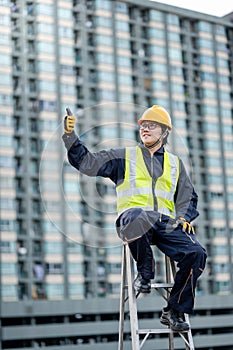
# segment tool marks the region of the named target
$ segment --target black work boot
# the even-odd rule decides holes
[[[170,311],[162,311],[162,314],[160,318],[160,322],[165,325],[169,326],[172,329],[170,330],[181,332],[188,331],[189,329],[190,328],[188,323],[183,320],[183,314],[173,309],[168,310]]]
[[[139,272],[136,278],[133,283],[134,288],[137,293],[150,293],[151,291],[151,283],[150,279],[146,279],[142,277],[140,273]]]

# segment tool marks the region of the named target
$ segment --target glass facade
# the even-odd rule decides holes
[[[194,224],[202,243],[206,246],[210,257],[204,278],[200,280],[198,288],[200,294],[233,292],[232,270],[233,196],[233,126],[232,83],[233,27],[229,20],[207,16],[205,20],[184,11],[178,12],[168,6],[161,9],[158,3],[149,2],[146,7],[127,1],[42,0],[38,1],[9,1],[0,1],[0,136],[1,246],[1,296],[4,301],[31,299],[73,299],[119,295],[121,254],[120,243],[115,231],[114,224],[116,217],[114,186],[107,180],[93,179],[81,176],[69,166],[61,139],[65,109],[68,105],[78,118],[77,131],[91,150],[135,144],[138,139],[137,119],[145,109],[153,104],[160,104],[169,110],[174,127],[168,146],[183,159],[198,192],[200,217]],[[155,250],[157,258],[157,279],[163,279],[163,257]]]

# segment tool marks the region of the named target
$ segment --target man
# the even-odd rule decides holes
[[[135,147],[105,150],[93,153],[89,152],[74,132],[75,121],[73,116],[66,116],[65,121],[65,132],[63,140],[68,151],[68,157],[70,164],[83,173],[90,176],[101,176],[110,178],[116,185],[118,217],[116,223],[117,231],[120,238],[128,243],[132,255],[137,264],[138,275],[134,282],[135,290],[142,293],[149,293],[151,289],[151,281],[154,277],[154,260],[151,245],[155,244],[161,251],[177,263],[178,270],[176,274],[174,285],[171,291],[168,304],[163,310],[160,321],[175,331],[188,331],[189,325],[183,320],[183,313],[193,313],[195,289],[198,278],[204,270],[206,259],[205,249],[199,243],[194,233],[194,229],[190,222],[194,220],[199,214],[197,210],[197,195],[181,161],[178,157],[166,151],[164,147],[167,141],[168,135],[172,128],[170,115],[163,107],[155,105],[145,111],[139,120],[141,144]]]

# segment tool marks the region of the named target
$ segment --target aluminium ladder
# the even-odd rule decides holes
[[[141,350],[150,334],[168,334],[169,344],[169,350],[174,350],[174,332],[170,328],[150,329],[139,329],[137,311],[137,298],[140,293],[136,294],[133,287],[134,275],[134,263],[128,244],[124,242],[122,249],[121,283],[120,302],[119,334],[118,350],[123,350],[124,334],[124,321],[125,303],[129,301],[130,326],[131,330],[132,350]],[[166,279],[166,283],[155,283],[151,285],[151,288],[157,290],[162,297],[167,300],[169,296],[169,292],[174,284],[171,282],[171,278],[175,276],[175,268],[174,261],[171,260],[165,255]],[[183,340],[185,345],[185,350],[195,350],[191,331],[191,327],[187,332],[177,332]],[[185,320],[189,325],[189,316],[185,313]],[[139,335],[144,335],[144,337],[141,341]],[[127,289],[128,293],[125,293]]]

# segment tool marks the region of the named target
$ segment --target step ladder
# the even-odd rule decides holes
[[[130,324],[132,344],[132,350],[141,350],[150,334],[168,334],[169,346],[168,350],[174,350],[174,333],[170,328],[150,329],[139,329],[137,311],[137,298],[140,293],[135,293],[133,286],[133,282],[135,277],[134,270],[134,263],[128,244],[124,242],[122,249],[121,283],[120,302],[119,332],[118,350],[123,350],[124,336],[124,321],[125,305],[128,300],[129,306]],[[176,270],[174,262],[165,256],[166,283],[156,283],[152,284],[151,288],[157,290],[162,297],[168,301],[169,293],[173,285],[172,281],[172,277],[174,278]],[[191,330],[191,326],[188,332],[177,332],[184,341],[185,350],[195,350]],[[189,325],[189,316],[185,313],[185,320]]]

